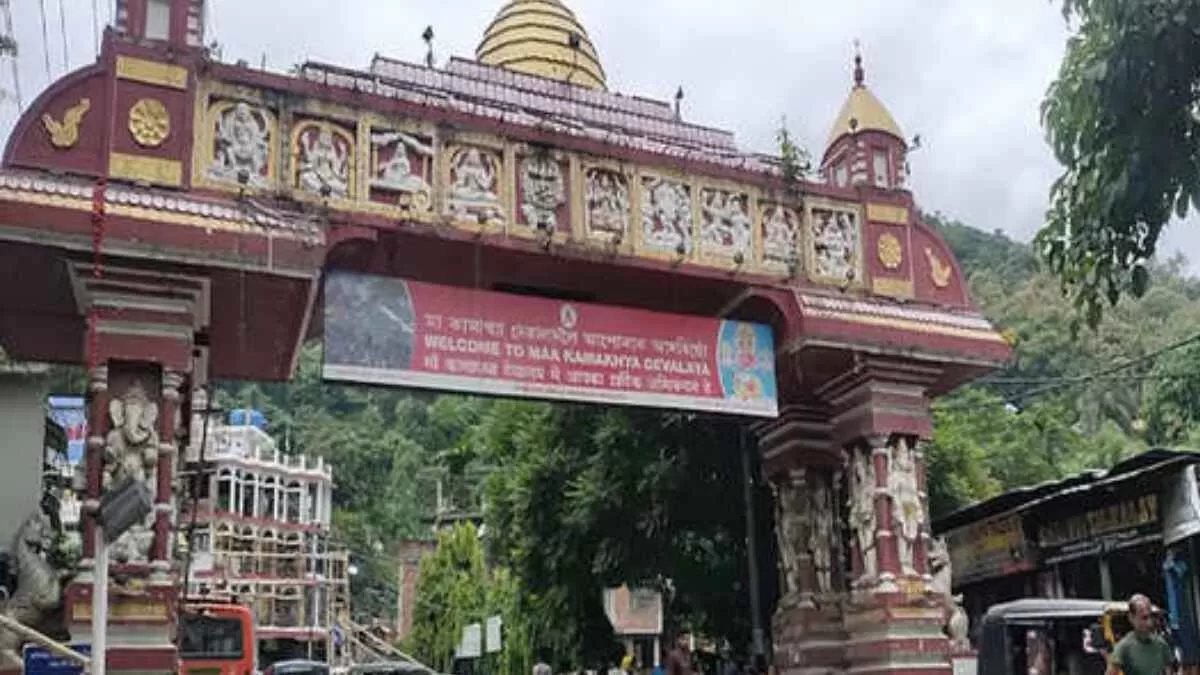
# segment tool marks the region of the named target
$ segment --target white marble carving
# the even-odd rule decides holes
[[[857,216],[852,212],[823,209],[813,209],[811,238],[813,251],[813,274],[818,277],[840,281],[850,281],[855,278],[859,264],[859,229]]]
[[[793,263],[798,257],[799,253],[798,247],[799,221],[795,210],[779,205],[772,205],[763,211],[762,224],[763,258],[767,262],[786,265]]]
[[[109,402],[109,415],[113,426],[106,436],[103,484],[105,490],[119,488],[126,480],[143,484],[151,496],[157,493],[157,468],[159,445],[158,423],[159,409],[157,402],[150,399],[143,386],[135,382],[122,395]],[[153,538],[152,524],[154,515],[150,513],[145,522],[135,524],[122,534],[112,546],[113,559],[120,562],[143,562],[148,559]]]
[[[888,474],[889,489],[892,499],[892,513],[893,527],[897,535],[898,554],[901,570],[905,575],[915,575],[914,558],[915,547],[919,544],[924,510],[917,479],[917,469],[913,450],[906,438],[897,437],[891,449],[891,461]]]
[[[503,220],[499,191],[499,160],[490,152],[473,147],[459,147],[451,154],[449,189],[447,206],[450,213],[460,218],[493,223]]]
[[[271,126],[268,114],[243,102],[239,102],[218,115],[215,122],[215,136],[213,140],[213,160],[206,173],[212,179],[236,183],[244,183],[252,187],[261,188],[269,184],[269,164],[271,136]]]
[[[802,549],[804,529],[803,524],[806,514],[805,494],[803,488],[803,474],[793,474],[775,485],[776,503],[777,508],[776,529],[777,543],[781,558],[784,598],[790,601],[800,593],[801,587],[800,553]]]
[[[642,240],[645,247],[684,255],[690,253],[693,247],[693,224],[691,196],[688,188],[680,183],[655,177],[643,178],[642,219]]]
[[[834,509],[831,489],[827,477],[815,473],[809,482],[811,487],[809,508],[810,516],[807,547],[812,558],[815,576],[816,589],[817,593],[829,593],[832,589],[832,573],[833,569],[832,550],[834,538]]]
[[[877,564],[876,535],[877,522],[875,509],[876,483],[876,475],[870,448],[853,451],[850,458],[851,468],[850,488],[848,498],[849,520],[857,545],[861,567],[861,580],[866,581],[874,580],[878,575]]]
[[[415,136],[401,131],[379,132],[371,135],[372,149],[377,157],[388,157],[376,166],[370,187],[386,190],[414,194],[429,194],[430,188],[426,167],[434,155],[433,147]],[[413,153],[421,158],[421,163],[414,168],[412,158]]]
[[[545,154],[527,156],[521,161],[522,193],[521,212],[528,226],[546,232],[553,233],[559,229],[559,207],[566,203],[567,198],[565,180],[560,162]]]
[[[615,238],[624,238],[628,231],[630,212],[629,188],[625,177],[618,172],[600,168],[587,169],[585,190],[586,204],[585,216],[589,235],[604,235]]]
[[[349,197],[351,162],[353,147],[348,140],[326,125],[308,124],[298,136],[297,159],[297,187],[307,192],[323,196]]]
[[[744,194],[717,190],[703,190],[702,195],[701,241],[705,252],[728,257],[740,253],[744,256],[750,252],[752,237],[752,220],[749,213],[748,200]]]

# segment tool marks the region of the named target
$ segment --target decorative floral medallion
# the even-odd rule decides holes
[[[129,114],[129,130],[134,140],[141,146],[150,148],[157,147],[163,143],[169,135],[171,127],[169,114],[165,106],[158,99],[144,98],[137,101],[131,108]]]

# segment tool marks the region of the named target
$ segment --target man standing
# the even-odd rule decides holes
[[[1136,593],[1129,601],[1129,618],[1134,630],[1124,636],[1117,644],[1109,661],[1107,675],[1118,675],[1118,671],[1123,671],[1124,675],[1171,675],[1175,672],[1173,651],[1164,638],[1156,633],[1152,613],[1152,605],[1148,597]]]
[[[667,675],[692,675],[692,670],[689,651],[689,634],[681,632],[676,638],[674,646],[668,654],[666,661],[666,671]]]

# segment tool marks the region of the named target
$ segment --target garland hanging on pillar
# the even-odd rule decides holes
[[[97,280],[103,278],[103,247],[106,224],[106,206],[107,179],[102,177],[97,180],[93,190],[91,219],[93,238],[93,258],[92,277]],[[93,300],[89,305],[87,320],[87,329],[86,360],[89,373],[96,367],[98,360],[98,350],[97,311]]]

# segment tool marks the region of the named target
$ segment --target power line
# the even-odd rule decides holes
[[[58,0],[60,19],[60,30],[62,42],[63,56],[63,68],[64,72],[69,71],[70,67],[67,33],[66,12],[63,4],[63,0]]]
[[[41,24],[43,39],[43,50],[45,71],[48,84],[53,81],[50,59],[48,31],[47,18],[45,0],[38,0],[39,4]]]
[[[92,18],[95,49],[97,56],[99,55],[101,47],[100,36],[100,21],[98,7],[98,0],[92,0]]]
[[[4,38],[6,50],[0,54],[7,53],[11,62],[13,86],[19,114],[23,111],[23,100],[21,92],[18,61],[19,47],[16,42],[13,27],[10,0],[0,0],[0,10],[3,14],[5,25],[5,33],[0,37]]]

